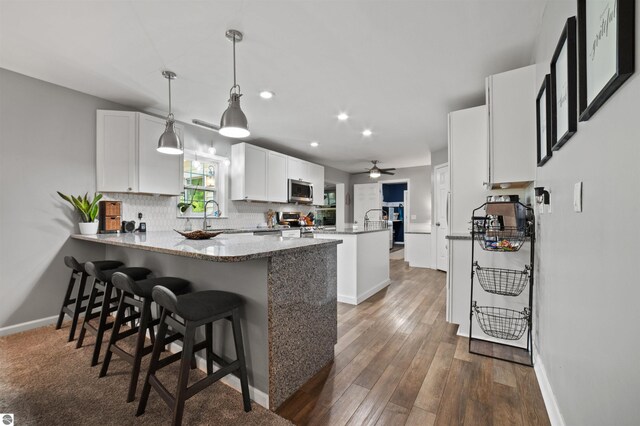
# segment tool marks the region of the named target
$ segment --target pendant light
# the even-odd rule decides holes
[[[372,178],[379,178],[381,175],[381,173],[379,169],[374,164],[374,166],[369,172],[369,177]]]
[[[233,138],[242,138],[250,135],[247,124],[247,119],[240,107],[240,97],[242,96],[240,92],[240,87],[236,82],[236,71],[235,48],[236,42],[242,41],[244,35],[239,31],[231,29],[226,31],[226,37],[233,42],[233,73],[234,83],[230,91],[229,105],[221,117],[219,133],[225,136]]]
[[[176,132],[174,126],[174,117],[172,112],[171,95],[171,80],[176,79],[177,75],[170,71],[165,70],[161,74],[168,80],[169,90],[169,113],[166,120],[166,125],[164,133],[160,137],[158,143],[157,151],[165,154],[178,155],[183,154],[183,144]]]

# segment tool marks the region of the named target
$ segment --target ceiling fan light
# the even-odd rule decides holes
[[[380,171],[376,168],[374,168],[370,170],[369,175],[370,178],[379,178],[381,175]]]
[[[219,133],[226,137],[237,138],[242,138],[250,135],[250,131],[248,130],[247,119],[240,107],[240,95],[236,93],[232,93],[229,102],[229,106],[225,111],[221,117]]]
[[[160,137],[158,143],[157,151],[161,153],[173,155],[179,155],[183,153],[183,144],[179,137],[175,131],[174,125],[174,121],[171,114],[167,119],[166,126],[164,133]]]

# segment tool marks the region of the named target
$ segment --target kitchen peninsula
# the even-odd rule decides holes
[[[307,239],[266,236],[222,234],[211,240],[188,240],[173,232],[149,232],[137,234],[72,235],[74,239],[105,245],[105,258],[121,260],[128,265],[149,267],[159,276],[177,276],[191,281],[194,291],[212,289],[235,292],[245,299],[242,318],[250,386],[253,401],[274,410],[318,371],[332,360],[337,339],[337,295],[336,248],[340,240]],[[220,350],[231,359],[235,358],[230,325],[218,323],[214,327],[216,350]],[[231,382],[232,387],[239,388],[239,383]]]

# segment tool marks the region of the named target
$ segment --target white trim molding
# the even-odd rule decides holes
[[[53,316],[35,320],[13,325],[0,328],[0,337],[18,333],[45,326],[55,323],[57,321],[58,315]]]
[[[565,423],[561,413],[550,383],[540,355],[534,344],[534,368],[538,382],[545,404],[550,422],[552,426],[565,426]]]

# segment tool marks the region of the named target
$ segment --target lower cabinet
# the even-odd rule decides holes
[[[405,261],[408,262],[410,267],[434,268],[433,256],[431,246],[431,234],[427,233],[419,233],[405,232]]]

